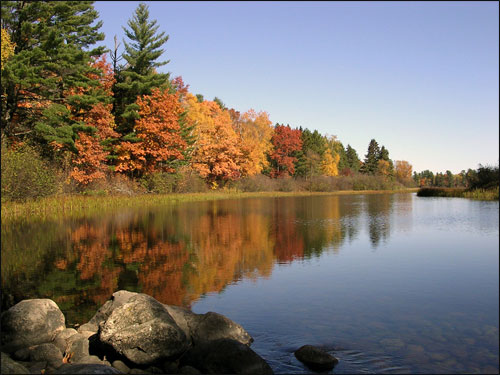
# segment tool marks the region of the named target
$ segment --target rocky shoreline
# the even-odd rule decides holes
[[[2,313],[1,320],[2,339],[1,374],[217,374],[274,374],[265,360],[250,348],[253,339],[242,326],[217,313],[196,314],[185,308],[163,304],[149,295],[122,290],[115,292],[88,322],[75,329],[66,327],[64,316],[55,302],[49,299],[36,299],[24,300]],[[314,370],[327,370],[332,368],[337,361],[334,357],[315,347],[299,348],[296,353],[297,358]]]

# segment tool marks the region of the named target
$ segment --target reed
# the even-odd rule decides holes
[[[323,195],[373,194],[384,193],[413,192],[418,189],[404,189],[402,190],[372,190],[358,191],[348,190],[332,192],[240,192],[233,190],[226,192],[225,191],[204,193],[162,194],[145,194],[132,196],[124,195],[93,196],[75,195],[54,196],[21,202],[2,202],[1,214],[3,223],[19,220],[25,221],[38,220],[56,220],[62,218],[74,218],[88,216],[105,211],[126,208],[153,207],[176,203],[226,199],[236,199],[258,197],[262,198],[269,197],[281,197]]]
[[[499,200],[499,188],[497,187],[494,189],[478,189],[468,190],[464,188],[452,188],[430,187],[420,188],[417,193],[417,196],[422,197],[455,197],[472,199],[479,200]]]

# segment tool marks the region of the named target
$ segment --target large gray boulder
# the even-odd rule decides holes
[[[91,332],[97,333],[100,323],[106,321],[107,319],[115,309],[121,306],[138,293],[126,291],[127,290],[121,290],[112,294],[111,299],[107,301],[103,304],[89,321],[78,328],[78,332],[81,333],[86,331]]]
[[[99,338],[102,343],[112,346],[114,350],[136,364],[151,364],[160,359],[174,358],[182,354],[189,346],[186,336],[162,304],[152,297],[145,294],[137,294],[129,299],[126,303],[114,309],[106,321],[100,324]]]
[[[336,358],[323,350],[317,347],[310,345],[305,345],[300,348],[294,352],[296,358],[305,364],[310,368],[317,371],[328,371],[332,369],[338,361]]]
[[[192,333],[194,329],[198,323],[202,315],[194,313],[190,310],[182,307],[171,305],[167,305],[165,304],[163,305],[179,327],[182,329],[190,343],[192,342]]]
[[[265,360],[247,346],[235,340],[229,339],[221,339],[202,343],[191,348],[181,357],[180,361],[181,367],[186,366],[191,366],[197,369],[204,374],[273,374],[272,370]]]
[[[1,374],[30,374],[30,372],[27,368],[10,358],[7,354],[2,352],[1,355]]]
[[[21,301],[6,311],[1,316],[1,325],[2,335],[1,342],[3,351],[10,353],[22,348],[44,343],[51,342],[59,332],[65,329],[65,317],[55,302],[49,299],[31,299]]]
[[[213,312],[207,312],[206,314],[200,315],[197,318],[191,333],[193,344],[197,345],[219,339],[232,339],[249,346],[253,341],[253,339],[243,327],[223,315]]]

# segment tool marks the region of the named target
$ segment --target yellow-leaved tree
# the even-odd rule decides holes
[[[10,36],[6,29],[1,28],[1,70],[3,70],[4,66],[4,64],[14,53],[15,44],[11,42]]]
[[[240,166],[242,154],[238,146],[238,138],[233,128],[230,116],[228,111],[222,109],[215,101],[205,101],[199,102],[197,98],[190,93],[187,93],[183,102],[187,110],[186,120],[190,126],[194,126],[195,141],[191,158],[191,167],[209,182],[215,183],[213,185],[224,184],[229,180],[238,179],[241,175],[241,170]]]
[[[332,156],[332,151],[328,148],[324,153],[321,162],[321,169],[323,174],[327,176],[338,176],[338,165],[340,160],[340,156],[337,152],[333,155]]]
[[[267,112],[257,112],[252,109],[242,114],[232,109],[229,111],[232,122],[232,126],[239,138],[239,143],[242,154],[241,163],[240,167],[242,176],[252,176],[260,173],[270,165],[267,159],[267,153],[272,149],[271,137],[272,139],[273,129]]]

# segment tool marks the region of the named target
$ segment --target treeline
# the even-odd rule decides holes
[[[477,170],[469,169],[467,171],[463,170],[458,174],[454,174],[448,170],[444,173],[439,172],[435,174],[432,171],[426,170],[419,173],[414,172],[413,175],[414,182],[421,187],[437,187],[460,188],[465,188],[470,190],[479,189],[493,189],[498,188],[500,180],[499,166],[484,166],[480,164]]]
[[[372,139],[363,162],[350,144],[346,147],[334,136],[329,137],[303,127],[295,128],[279,123],[272,125],[267,112],[250,110],[243,113],[228,107],[219,99],[207,100],[200,94],[192,94],[180,76],[173,78],[167,73],[160,73],[157,69],[169,62],[160,60],[169,36],[160,31],[156,20],[150,19],[147,5],[140,4],[124,29],[123,54],[117,39],[111,52],[95,45],[105,38],[99,30],[102,25],[92,1],[1,1],[2,42],[1,47],[1,81],[2,197],[6,199],[21,199],[52,194],[58,191],[82,191],[111,184],[119,191],[139,187],[154,192],[189,191],[238,185],[253,189],[309,189],[330,190],[338,188],[390,188],[413,185],[411,165],[405,161],[392,161],[386,148]],[[292,176],[303,185],[293,187],[293,182],[272,182]],[[344,184],[337,180],[345,176]]]

